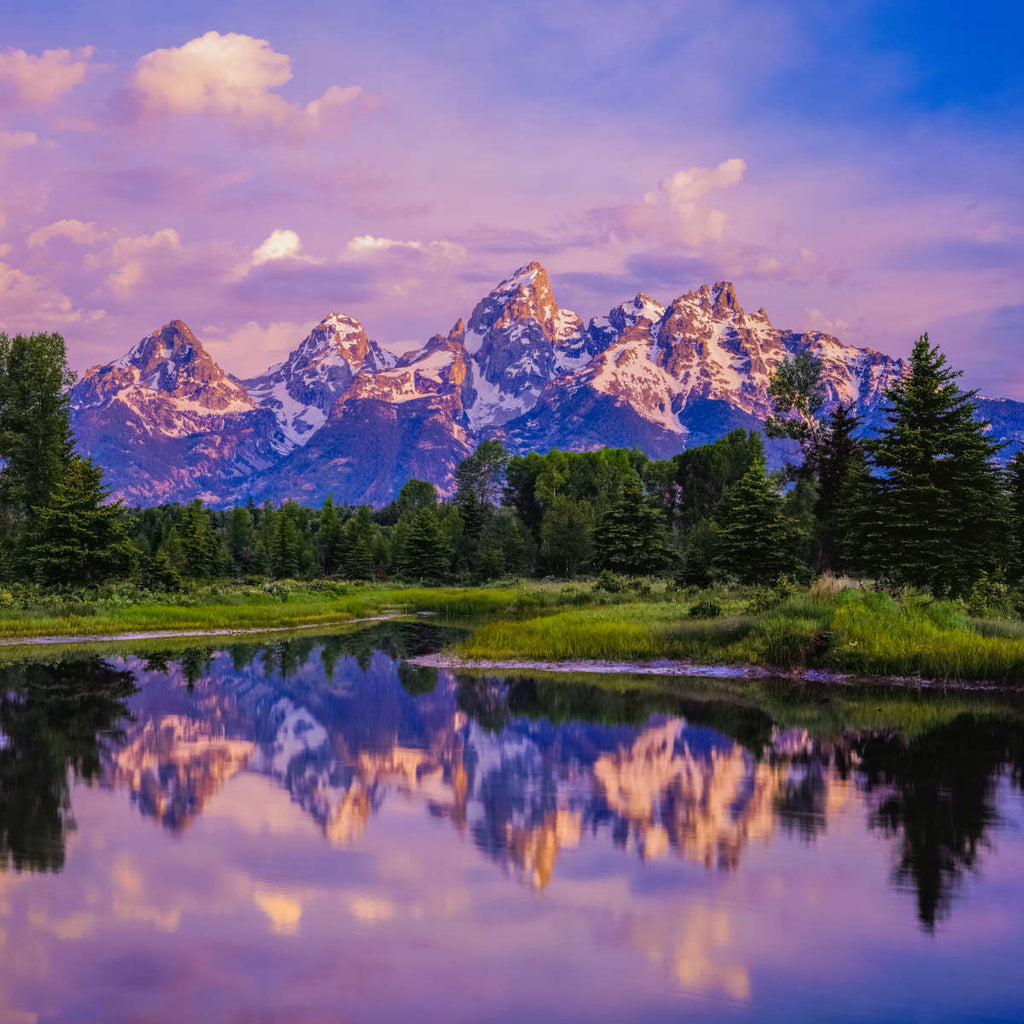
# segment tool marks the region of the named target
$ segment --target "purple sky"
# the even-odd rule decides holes
[[[76,369],[115,357],[171,317],[186,319],[226,369],[245,376],[281,358],[328,311],[348,311],[385,345],[403,350],[448,327],[497,281],[533,258],[546,264],[559,302],[589,318],[643,289],[664,302],[706,281],[732,279],[746,308],[765,307],[778,327],[826,329],[846,340],[902,355],[925,329],[986,393],[1024,396],[1021,319],[1024,312],[1024,73],[1017,49],[1023,16],[996,4],[895,3],[581,2],[462,3],[180,2],[169,6],[42,0],[4,14],[0,69],[0,328],[62,330]]]

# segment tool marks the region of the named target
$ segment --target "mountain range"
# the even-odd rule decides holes
[[[903,361],[816,331],[799,333],[774,327],[765,311],[744,312],[731,283],[706,284],[663,305],[642,292],[590,322],[557,304],[545,269],[534,261],[500,283],[448,331],[399,357],[373,341],[358,320],[339,312],[325,316],[284,360],[255,378],[241,379],[224,372],[185,323],[175,319],[143,339],[119,360],[90,368],[72,390],[72,425],[81,449],[103,465],[112,495],[134,505],[198,499],[220,506],[249,499],[319,503],[330,493],[340,503],[387,503],[411,476],[429,480],[449,492],[456,464],[483,438],[500,437],[511,451],[584,450],[604,446],[640,447],[654,457],[666,457],[740,427],[759,429],[770,410],[768,388],[771,372],[785,357],[808,351],[821,361],[827,406],[851,402],[869,428],[880,420],[886,389],[905,371]],[[1010,441],[1024,441],[1024,402],[984,398],[978,403],[996,435]]]

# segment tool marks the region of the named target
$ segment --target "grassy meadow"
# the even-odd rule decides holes
[[[439,623],[462,623],[470,632],[451,652],[468,660],[559,661],[594,660],[633,662],[674,658],[707,664],[749,664],[782,669],[818,668],[865,676],[903,676],[938,680],[1024,682],[1024,622],[1016,618],[986,619],[969,616],[965,605],[911,594],[898,599],[824,577],[809,588],[732,588],[698,593],[683,591],[665,581],[622,581],[613,589],[594,583],[513,583],[481,587],[410,587],[348,583],[280,581],[263,585],[209,584],[170,594],[156,594],[119,584],[91,592],[54,594],[28,588],[15,594],[0,594],[0,640],[202,630],[272,630],[305,627],[325,630],[375,616],[431,612]]]

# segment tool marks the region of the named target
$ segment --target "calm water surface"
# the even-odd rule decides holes
[[[433,626],[386,624],[353,635],[142,656],[83,656],[0,667],[0,1021],[569,1021],[1024,1020],[1024,713],[1008,698],[679,680],[674,693],[617,680],[593,682],[476,676],[411,668],[400,660],[444,641]]]

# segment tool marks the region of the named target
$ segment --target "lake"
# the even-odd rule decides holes
[[[435,625],[393,622],[341,635],[139,653],[40,653],[0,668],[0,1020],[15,1021],[909,1021],[1024,1019],[1024,706],[1010,694],[829,687],[778,681],[521,677],[416,668],[403,659],[436,649],[450,638]]]

